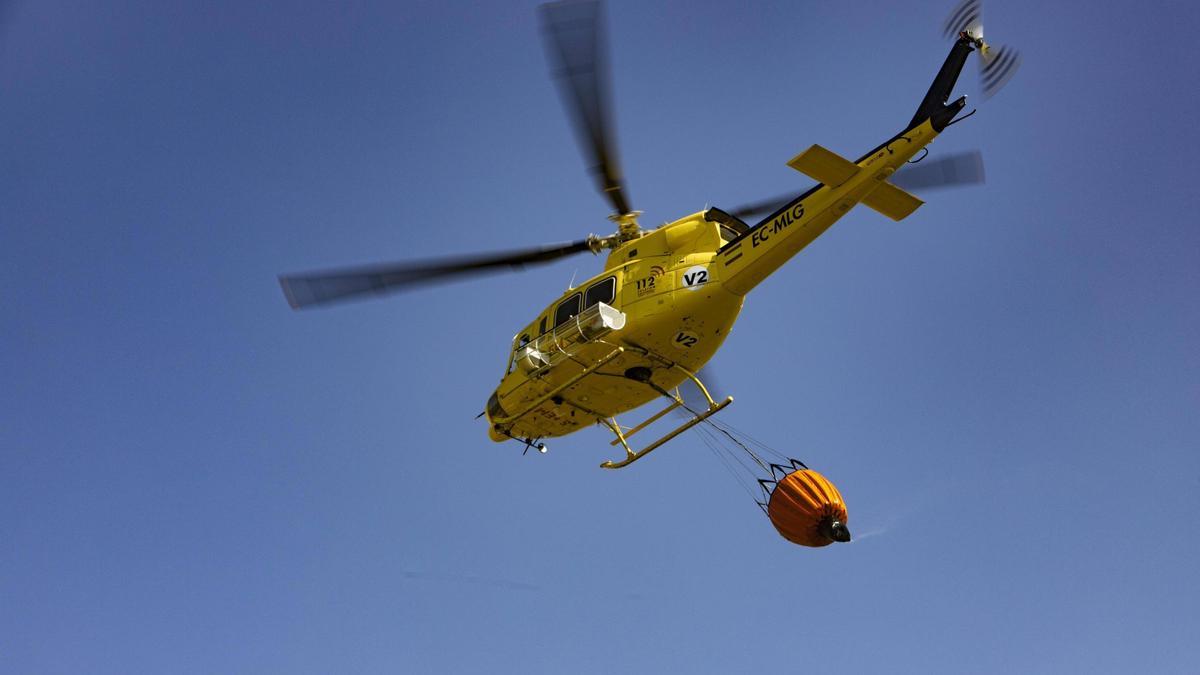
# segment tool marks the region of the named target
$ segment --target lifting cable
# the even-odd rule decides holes
[[[739,485],[757,505],[765,509],[765,505],[760,500],[760,492],[766,489],[759,477],[760,471],[775,479],[775,468],[787,463],[795,465],[796,461],[731,425],[716,421],[710,417],[704,423],[693,428],[702,441]],[[679,397],[680,406],[695,417],[701,414],[689,406]],[[765,461],[761,455],[768,455],[778,460],[773,462]],[[758,452],[752,449],[751,445],[757,446]],[[732,446],[723,440],[728,439]]]

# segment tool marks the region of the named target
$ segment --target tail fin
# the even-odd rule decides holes
[[[788,162],[789,166],[832,188],[836,188],[859,173],[861,169],[858,165],[819,145],[814,145]],[[860,202],[895,221],[903,220],[925,202],[889,182],[880,181],[875,188]]]
[[[965,105],[966,97],[961,97],[949,104],[946,104],[960,75],[967,58],[974,49],[976,43],[964,33],[955,43],[914,115],[907,128],[911,129],[921,124],[927,119],[931,120],[934,130],[940,133]]]
[[[794,169],[832,188],[836,188],[851,178],[859,172],[859,167],[855,164],[835,153],[819,145],[815,144],[789,161],[788,165]]]
[[[861,203],[896,221],[902,220],[913,212],[924,203],[921,199],[888,182],[884,181],[863,199]]]

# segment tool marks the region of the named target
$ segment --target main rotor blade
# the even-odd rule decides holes
[[[792,200],[798,196],[790,193],[785,195],[779,195],[766,199],[742,205],[734,209],[727,211],[732,215],[742,219],[756,216],[772,212],[782,208]]]
[[[591,240],[582,240],[573,243],[495,254],[338,269],[298,275],[280,275],[279,281],[290,306],[295,309],[401,290],[418,285],[447,281],[456,278],[499,271],[503,268],[519,269],[529,265],[543,264],[578,253],[591,250]]]
[[[541,5],[540,12],[546,48],[566,110],[601,191],[619,214],[631,213],[615,147],[612,139],[610,70],[603,27],[600,15],[601,3],[593,0],[583,1],[567,1]]]
[[[708,409],[708,401],[698,387],[690,379],[686,379],[679,385],[679,392],[685,406],[691,411],[702,412]],[[696,374],[697,378],[703,383],[709,394],[714,400],[719,401],[724,398],[724,391],[714,374],[714,367],[710,364],[700,369]]]
[[[891,182],[900,188],[921,192],[941,188],[984,183],[985,178],[981,152],[976,150],[946,156],[941,158],[903,167],[890,178]],[[740,218],[751,217],[772,212],[782,208],[798,195],[792,194],[782,195],[743,205],[728,212]]]
[[[945,156],[938,159],[906,166],[892,176],[890,180],[897,186],[907,190],[922,191],[962,185],[981,184],[985,180],[982,154],[977,150]]]

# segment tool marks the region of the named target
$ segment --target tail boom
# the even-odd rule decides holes
[[[960,33],[912,119],[903,131],[853,162],[815,144],[790,161],[789,166],[819,181],[818,185],[793,200],[722,248],[717,255],[724,288],[743,296],[819,236],[859,202],[895,220],[904,219],[922,204],[921,200],[886,180],[940,134],[965,106],[965,96],[947,103],[970,53],[977,48],[986,49],[983,41],[964,30]]]
[[[923,202],[886,180],[938,135],[931,121],[927,121],[892,138],[854,163],[820,146],[813,146],[789,162],[790,166],[822,182],[780,209],[722,248],[717,255],[724,289],[743,296],[824,232],[858,203],[863,203],[895,220],[900,220],[913,212]]]

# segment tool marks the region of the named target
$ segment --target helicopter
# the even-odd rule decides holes
[[[966,95],[949,101],[968,56],[979,52],[983,97],[990,97],[1011,78],[1021,60],[1018,53],[1006,47],[994,48],[983,41],[980,1],[966,0],[953,10],[942,30],[954,43],[915,112],[903,129],[853,161],[815,144],[786,163],[818,183],[801,194],[771,199],[724,211],[713,206],[652,229],[643,229],[630,202],[611,134],[609,71],[599,0],[570,0],[540,6],[543,34],[564,103],[600,192],[612,207],[615,232],[563,244],[477,256],[391,264],[279,276],[279,281],[291,308],[301,309],[464,276],[522,268],[582,253],[608,253],[602,270],[552,301],[514,336],[501,380],[480,416],[487,418],[489,438],[497,442],[513,440],[545,452],[544,439],[564,436],[596,423],[608,429],[626,456],[600,465],[611,470],[627,466],[732,404],[732,397],[714,398],[698,373],[720,349],[741,311],[747,295],[860,203],[895,221],[906,219],[924,202],[907,190],[983,182],[982,162],[978,152],[955,155],[913,167],[907,165],[923,160],[930,144],[950,126],[965,119]],[[673,412],[684,413],[685,421],[635,451],[630,439]],[[666,405],[633,426],[623,426],[616,418],[660,398]],[[688,382],[700,393],[700,403],[686,401],[679,387]],[[767,214],[752,224],[742,219]]]

